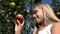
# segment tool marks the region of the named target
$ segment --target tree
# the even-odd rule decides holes
[[[31,9],[32,5],[33,5],[38,2],[38,1],[35,0],[0,0],[0,34],[14,34],[14,20],[15,20],[15,17],[17,14],[22,14],[24,17],[26,21],[25,26],[23,27],[23,31],[22,34],[29,34],[30,33],[31,34],[31,28],[33,24],[31,26],[29,26],[30,23],[32,23],[32,13],[30,12],[30,10],[27,10],[27,7]],[[39,1],[41,1],[39,0]]]

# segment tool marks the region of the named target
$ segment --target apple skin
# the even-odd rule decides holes
[[[15,16],[15,19],[20,21],[21,25],[23,23],[24,17],[20,14],[19,14]]]

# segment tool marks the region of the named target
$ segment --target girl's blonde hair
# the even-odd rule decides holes
[[[41,8],[43,10],[44,18],[46,18],[50,20],[51,21],[56,22],[60,21],[56,16],[51,8],[48,4],[38,4],[34,5],[33,9],[37,7],[37,8]]]

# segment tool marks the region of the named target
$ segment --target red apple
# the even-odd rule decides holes
[[[15,19],[20,21],[20,23],[23,23],[24,18],[21,14],[17,14],[19,15],[16,15]]]

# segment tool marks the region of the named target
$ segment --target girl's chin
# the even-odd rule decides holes
[[[39,24],[42,22],[40,21],[35,21]]]
[[[39,23],[41,22],[37,21],[35,22]]]

